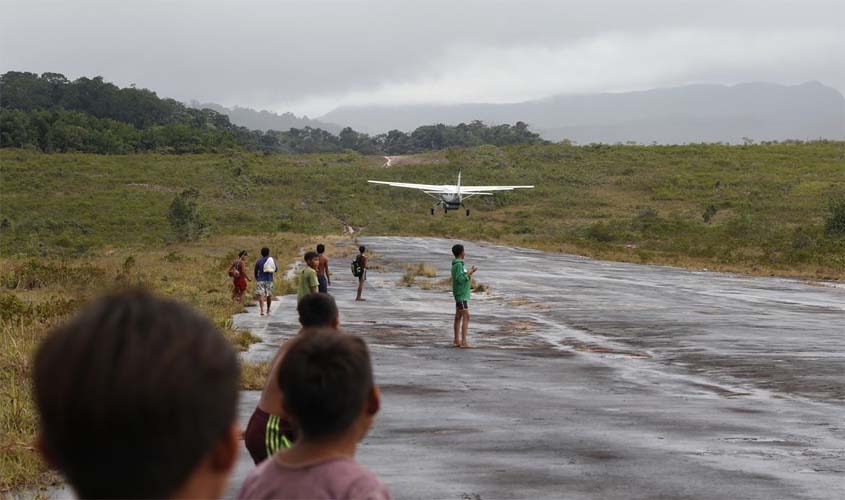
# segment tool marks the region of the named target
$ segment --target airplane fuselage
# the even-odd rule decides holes
[[[460,194],[454,193],[445,193],[440,195],[441,202],[443,207],[447,210],[457,210],[461,208],[462,204],[462,198]]]

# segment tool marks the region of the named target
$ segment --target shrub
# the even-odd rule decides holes
[[[472,290],[477,293],[490,293],[490,288],[488,285],[478,282],[472,277],[470,285]]]
[[[398,282],[399,285],[409,287],[414,285],[417,274],[414,268],[408,267],[405,272]]]
[[[208,228],[208,225],[201,216],[197,204],[197,200],[199,196],[199,191],[192,188],[183,191],[176,196],[169,207],[167,218],[170,223],[176,238],[181,241],[191,241],[201,238]]]
[[[79,266],[69,266],[65,264],[55,264],[35,260],[31,260],[16,267],[9,273],[2,276],[2,285],[9,289],[34,289],[57,285],[83,287],[92,284],[100,284],[105,279],[106,273],[104,269],[87,264],[83,264]]]
[[[609,224],[603,222],[599,222],[590,226],[587,231],[587,237],[599,242],[613,242],[616,238]]]
[[[433,278],[437,276],[437,271],[436,267],[430,264],[425,263],[421,263],[416,266],[415,270],[417,275],[426,277]]]
[[[633,228],[641,231],[652,227],[658,222],[658,212],[654,209],[650,207],[647,207],[640,210],[638,214],[634,218],[632,225]]]
[[[716,214],[718,210],[715,206],[711,204],[705,210],[702,215],[703,221],[706,223],[710,223],[710,222],[712,218]]]
[[[830,214],[825,221],[825,232],[830,236],[845,236],[845,195],[842,196],[831,198],[828,204]]]

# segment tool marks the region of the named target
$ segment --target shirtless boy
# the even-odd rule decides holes
[[[355,258],[359,266],[362,270],[358,278],[358,286],[357,290],[356,301],[365,301],[366,299],[362,298],[364,283],[366,280],[366,276],[368,265],[368,259],[366,255],[365,256],[366,247],[362,245],[359,248],[359,255]]]
[[[325,255],[325,244],[317,244],[316,249],[319,258],[318,267],[317,265],[318,291],[321,293],[328,293],[328,288],[331,284],[331,274],[329,270],[329,260]]]

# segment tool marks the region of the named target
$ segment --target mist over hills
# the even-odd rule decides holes
[[[237,106],[233,108],[228,108],[215,103],[203,103],[193,100],[188,103],[188,107],[199,109],[211,109],[228,116],[233,124],[256,130],[268,131],[266,130],[286,131],[292,128],[301,129],[306,127],[319,128],[337,134],[342,130],[342,126],[332,123],[323,122],[305,117],[299,117],[289,112],[279,114],[264,110],[257,110]]]
[[[644,144],[657,143],[719,142],[740,143],[746,138],[756,140],[815,139],[845,139],[845,98],[836,90],[815,81],[791,86],[756,82],[730,86],[701,84],[634,92],[584,95],[562,95],[514,104],[482,104],[340,107],[322,116],[317,120],[344,124],[362,132],[374,134],[394,129],[411,130],[421,125],[436,123],[455,124],[479,120],[489,123],[525,122],[545,139],[555,141],[566,139],[582,144],[594,142],[611,143],[633,141]]]

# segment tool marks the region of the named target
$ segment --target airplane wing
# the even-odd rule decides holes
[[[456,186],[440,185],[431,185],[407,183],[395,182],[389,182],[368,180],[369,183],[387,185],[395,187],[408,188],[422,190],[427,192],[438,193],[445,192],[454,193],[456,190]]]
[[[486,191],[508,191],[516,189],[529,188],[534,188],[534,186],[524,185],[519,186],[461,186],[460,190],[462,194],[463,193],[479,193]]]

